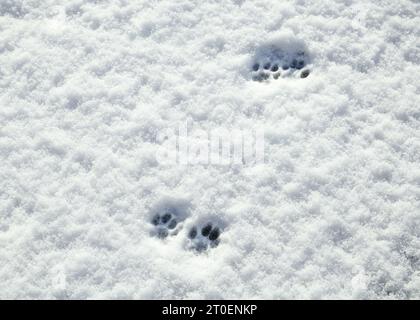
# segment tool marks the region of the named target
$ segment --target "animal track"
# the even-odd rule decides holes
[[[275,80],[286,77],[295,77],[298,73],[300,78],[305,78],[309,76],[310,72],[309,68],[307,68],[309,61],[308,55],[304,49],[295,47],[295,48],[288,50],[272,45],[261,47],[257,52],[251,67],[252,80],[260,82],[269,80],[271,77]]]
[[[152,207],[150,217],[149,215],[150,222],[153,226],[151,231],[151,235],[163,239],[178,234],[182,226],[183,221],[188,218],[190,211],[190,205],[189,201],[185,199],[165,196],[164,196],[156,202]]]
[[[164,240],[170,237],[175,239],[177,235],[185,238],[185,244],[187,249],[192,249],[198,252],[202,252],[210,248],[216,247],[220,242],[221,231],[224,229],[224,225],[223,221],[214,220],[217,219],[217,217],[207,220],[213,220],[205,224],[197,223],[192,226],[187,232],[180,232],[184,225],[184,223],[190,216],[190,203],[186,200],[167,197],[164,197],[157,202],[151,209],[150,221],[151,225],[151,236]]]
[[[151,223],[155,226],[153,234],[160,238],[164,239],[170,235],[174,235],[178,232],[178,228],[177,228],[179,221],[177,212],[175,208],[166,208],[162,212],[156,213],[153,217]]]
[[[195,225],[189,230],[188,235],[189,244],[188,247],[199,252],[203,252],[209,248],[215,248],[220,242],[221,228],[210,222],[200,227]],[[165,239],[169,236],[178,234],[180,228],[179,219],[175,208],[167,208],[164,210],[154,215],[151,222],[154,227],[152,235],[156,236],[161,239]]]
[[[220,227],[216,226],[210,222],[201,227],[193,226],[188,233],[188,237],[190,241],[190,247],[195,250],[199,251],[199,252],[207,250],[209,247],[212,248],[216,247],[219,244],[220,240],[221,231]]]

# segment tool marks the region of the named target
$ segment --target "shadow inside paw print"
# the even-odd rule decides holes
[[[309,63],[309,58],[307,52],[302,48],[295,48],[289,49],[271,45],[269,46],[259,48],[254,58],[251,69],[252,80],[260,82],[272,79],[276,80],[282,77],[294,77],[298,74],[300,78],[305,78],[309,76],[310,72],[309,68],[307,67]]]
[[[172,208],[168,208],[161,212],[155,214],[151,222],[155,226],[154,229],[153,234],[162,239],[168,237],[169,235],[173,235],[177,233],[177,228],[179,221],[176,209]]]
[[[211,223],[208,223],[201,227],[194,226],[189,230],[188,236],[190,243],[191,248],[197,251],[201,252],[207,250],[209,247],[212,248],[216,247],[219,244],[220,240],[219,238],[221,234],[221,229],[217,226],[216,226]]]
[[[189,217],[190,213],[190,203],[188,199],[166,196],[162,196],[155,204],[151,206],[150,211],[149,220],[151,224],[151,236],[163,239],[167,238],[169,236],[174,236],[178,234],[182,227],[183,221]]]

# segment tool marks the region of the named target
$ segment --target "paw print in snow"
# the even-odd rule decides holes
[[[153,234],[162,239],[167,237],[170,235],[175,235],[178,231],[177,227],[179,222],[177,216],[177,211],[173,208],[168,208],[163,211],[155,214],[151,222],[154,226]]]
[[[200,252],[208,249],[209,247],[214,248],[219,244],[220,240],[219,238],[221,234],[221,229],[217,226],[216,226],[209,222],[201,227],[193,226],[188,233],[188,237],[190,241],[190,247]]]
[[[276,80],[280,78],[295,77],[305,78],[309,76],[310,72],[308,55],[303,45],[295,45],[288,49],[285,43],[285,47],[273,45],[264,46],[258,49],[252,63],[251,72],[252,80],[260,82],[272,79]]]

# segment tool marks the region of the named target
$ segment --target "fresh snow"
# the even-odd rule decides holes
[[[416,0],[213,0],[205,1],[183,0],[0,0],[0,299],[216,299],[420,299],[420,2]],[[216,130],[264,130],[265,163],[205,164],[162,164],[155,156],[164,143],[159,134],[187,123],[190,133]],[[310,75],[303,80],[297,74],[264,81],[252,81],[252,64],[273,47],[289,52],[305,50]],[[188,231],[210,222],[221,228],[219,244],[201,249],[188,239]],[[180,222],[166,237],[157,236],[151,219],[167,207]]]

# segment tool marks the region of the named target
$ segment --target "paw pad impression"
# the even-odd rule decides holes
[[[192,248],[198,251],[202,251],[207,250],[209,247],[214,248],[220,243],[221,228],[209,222],[201,227],[193,226],[188,233],[188,237]]]
[[[295,77],[305,78],[309,76],[310,72],[309,64],[310,60],[306,49],[303,43],[293,39],[287,39],[275,44],[269,44],[258,48],[251,64],[251,77],[253,81],[263,82],[272,79],[276,80],[280,78]]]
[[[165,238],[170,235],[173,235],[177,233],[177,228],[179,221],[177,213],[175,208],[167,208],[161,212],[156,213],[153,217],[151,222],[154,226],[153,234],[160,238]]]

